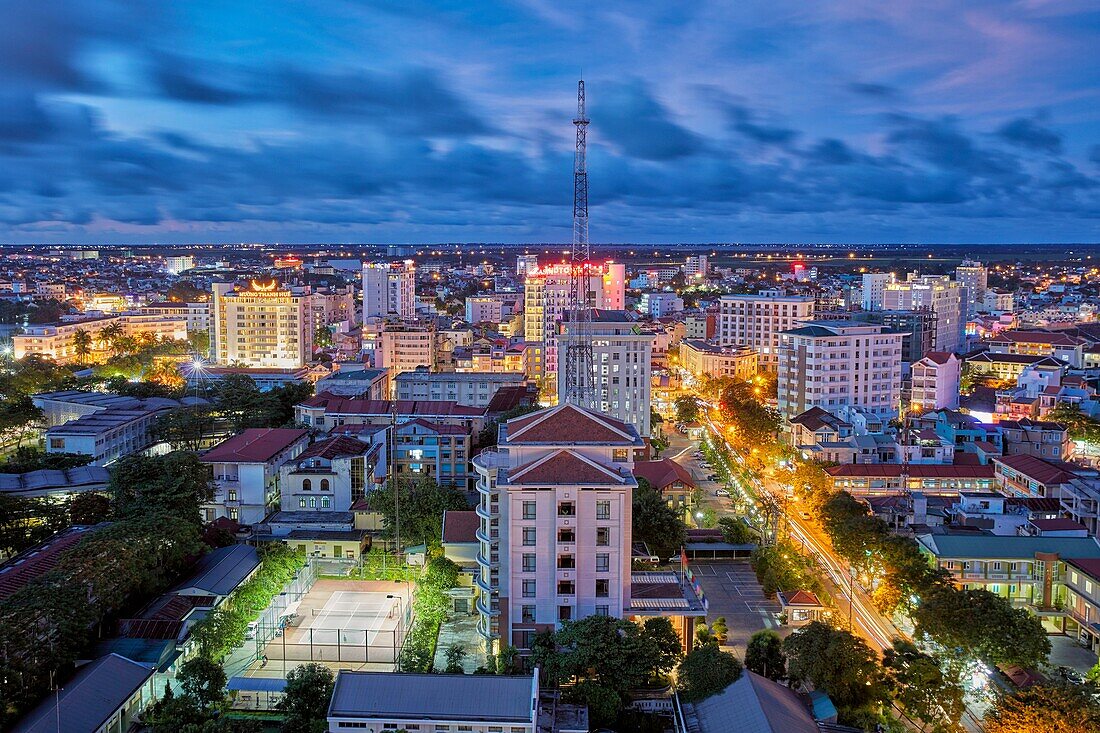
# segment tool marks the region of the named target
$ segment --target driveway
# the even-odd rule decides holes
[[[737,562],[690,563],[690,567],[703,590],[709,604],[708,623],[720,616],[725,617],[730,632],[725,646],[731,647],[739,658],[743,658],[747,643],[752,634],[763,629],[773,629],[785,635],[786,631],[775,621],[781,605],[777,602],[766,598],[749,563]]]

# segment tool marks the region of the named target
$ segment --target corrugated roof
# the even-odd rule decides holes
[[[993,465],[956,465],[912,464],[905,466],[898,464],[845,464],[826,468],[826,472],[835,477],[865,477],[900,478],[904,470],[912,479],[935,478],[957,478],[992,479],[994,474]]]
[[[800,698],[789,689],[750,671],[745,670],[740,678],[720,693],[693,705],[699,728],[699,733],[818,733],[818,726]]]
[[[260,561],[255,547],[237,544],[215,549],[200,559],[196,566],[196,572],[191,578],[178,585],[175,590],[179,591],[193,589],[203,591],[207,594],[217,596],[227,596],[259,566]]]
[[[485,415],[485,409],[463,405],[450,401],[400,400],[396,401],[396,407],[388,400],[351,399],[323,392],[299,404],[309,408],[323,408],[327,414],[362,415],[390,415],[394,408],[399,416],[440,416],[479,417]]]
[[[939,558],[954,559],[1033,559],[1036,553],[1056,553],[1061,557],[1084,558],[1100,558],[1100,544],[1095,538],[1059,537],[1034,537],[1009,535],[961,534],[932,534],[918,536],[917,540]]]
[[[88,533],[106,525],[73,526],[59,532],[43,542],[17,554],[0,565],[0,599],[6,598],[21,589],[31,581],[47,573],[55,567],[61,555],[79,543]]]
[[[1077,475],[1076,466],[1059,461],[1055,462],[1046,460],[1026,454],[1004,456],[994,456],[991,461],[1007,466],[1014,471],[1024,475],[1044,485],[1067,483]]]
[[[381,672],[354,672],[342,670],[338,673],[328,713],[329,717],[350,718],[378,717],[405,719],[533,723],[535,711],[534,682],[531,676],[391,673]]]
[[[59,730],[69,733],[95,733],[153,674],[153,668],[113,653],[103,657],[80,669],[74,677],[62,686],[56,699],[52,694],[13,728],[13,733],[55,733]]]

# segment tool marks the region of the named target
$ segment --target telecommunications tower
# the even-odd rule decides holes
[[[593,396],[593,353],[589,326],[594,298],[590,292],[591,272],[588,218],[588,185],[586,159],[586,143],[588,120],[585,109],[585,87],[582,79],[578,84],[577,114],[573,121],[576,129],[574,168],[573,237],[571,250],[569,300],[564,320],[572,323],[572,330],[567,333],[564,366],[565,374],[564,401],[586,406]]]

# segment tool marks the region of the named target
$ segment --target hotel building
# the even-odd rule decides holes
[[[26,326],[23,333],[12,336],[14,358],[19,359],[32,354],[52,359],[60,364],[78,363],[79,359],[74,343],[74,336],[79,330],[88,333],[91,337],[90,352],[86,357],[87,362],[94,363],[105,360],[110,354],[108,343],[98,335],[107,327],[117,323],[122,329],[122,335],[137,338],[149,333],[159,339],[186,341],[188,336],[187,323],[183,317],[139,314],[121,314],[116,316],[50,324]]]
[[[213,287],[214,355],[217,363],[225,366],[240,365],[249,368],[292,370],[300,368],[312,361],[313,343],[313,322],[309,290],[284,288],[276,281],[252,281],[246,286],[235,286],[229,283],[215,283]]]
[[[364,322],[371,317],[397,316],[403,318],[413,318],[415,314],[415,268],[411,259],[398,263],[368,263],[363,265],[362,273],[363,307],[362,317]]]
[[[720,298],[719,325],[719,344],[725,346],[748,346],[759,354],[759,369],[773,373],[778,370],[779,359],[780,333],[796,327],[813,316],[815,307],[814,298],[807,296],[788,296],[776,291],[765,291],[757,294],[741,295],[725,295]]]

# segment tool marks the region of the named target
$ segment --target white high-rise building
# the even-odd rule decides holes
[[[216,363],[227,366],[242,365],[248,368],[298,369],[312,361],[314,328],[309,288],[284,288],[276,280],[264,281],[252,280],[247,287],[236,287],[230,283],[213,283],[213,298],[214,351]]]
[[[961,360],[953,353],[934,351],[928,353],[911,365],[911,394],[908,409],[915,414],[922,414],[927,411],[943,409],[958,409],[960,396]]]
[[[895,281],[894,273],[865,273],[862,277],[862,309],[868,311],[880,311],[884,309],[885,286]]]
[[[778,409],[788,420],[815,406],[832,413],[841,406],[857,406],[885,420],[897,417],[900,399],[902,334],[878,325],[852,321],[807,321],[796,328],[782,332],[778,368]]]
[[[936,316],[936,331],[933,341],[933,351],[959,352],[963,349],[966,318],[966,312],[963,301],[964,287],[945,275],[933,275],[919,276],[911,272],[907,280],[888,284],[884,287],[884,304],[886,310],[931,310]]]
[[[708,263],[708,256],[705,254],[691,255],[686,257],[684,269],[684,274],[689,280],[705,278],[709,274]]]
[[[593,359],[592,389],[589,398],[581,405],[632,425],[642,437],[650,434],[651,359],[655,334],[642,332],[631,320],[625,311],[613,311],[592,309],[590,321],[583,326],[592,345]],[[571,320],[563,322],[564,336],[558,340],[562,351],[577,330],[577,324]],[[558,403],[565,402],[566,384],[564,368],[558,371]]]
[[[194,268],[194,257],[190,255],[185,255],[181,256],[169,256],[165,257],[165,271],[170,274],[177,275],[187,270]]]
[[[631,501],[637,482],[632,474],[634,451],[645,444],[631,425],[568,403],[502,423],[497,448],[474,458],[479,498],[477,513],[480,518],[476,608],[479,614],[478,631],[490,650],[509,643],[524,653],[539,632],[556,628],[563,621],[600,615],[622,618],[631,605]]]
[[[403,318],[413,318],[415,314],[415,268],[411,259],[400,263],[367,263],[363,265],[362,273],[363,307],[362,317],[364,321],[372,317],[397,316]]]
[[[543,376],[556,375],[559,355],[557,345],[559,326],[566,312],[576,306],[571,299],[570,279],[571,265],[562,263],[539,268],[528,272],[525,284],[524,301],[524,337],[526,341],[544,344]],[[593,263],[585,266],[588,272],[587,287],[590,307],[612,310],[623,310],[625,306],[625,265],[614,263]]]
[[[970,260],[965,260],[955,269],[955,278],[957,282],[966,288],[966,311],[968,315],[972,315],[983,306],[988,283],[988,268],[983,266],[981,262]]]
[[[720,300],[718,340],[721,346],[749,346],[759,354],[759,365],[762,370],[775,372],[779,361],[779,333],[794,328],[802,322],[813,317],[815,305],[814,298],[807,296],[791,296],[765,292],[746,295],[723,295]]]
[[[538,254],[522,254],[517,256],[516,271],[517,278],[524,278],[530,273],[538,269]]]

